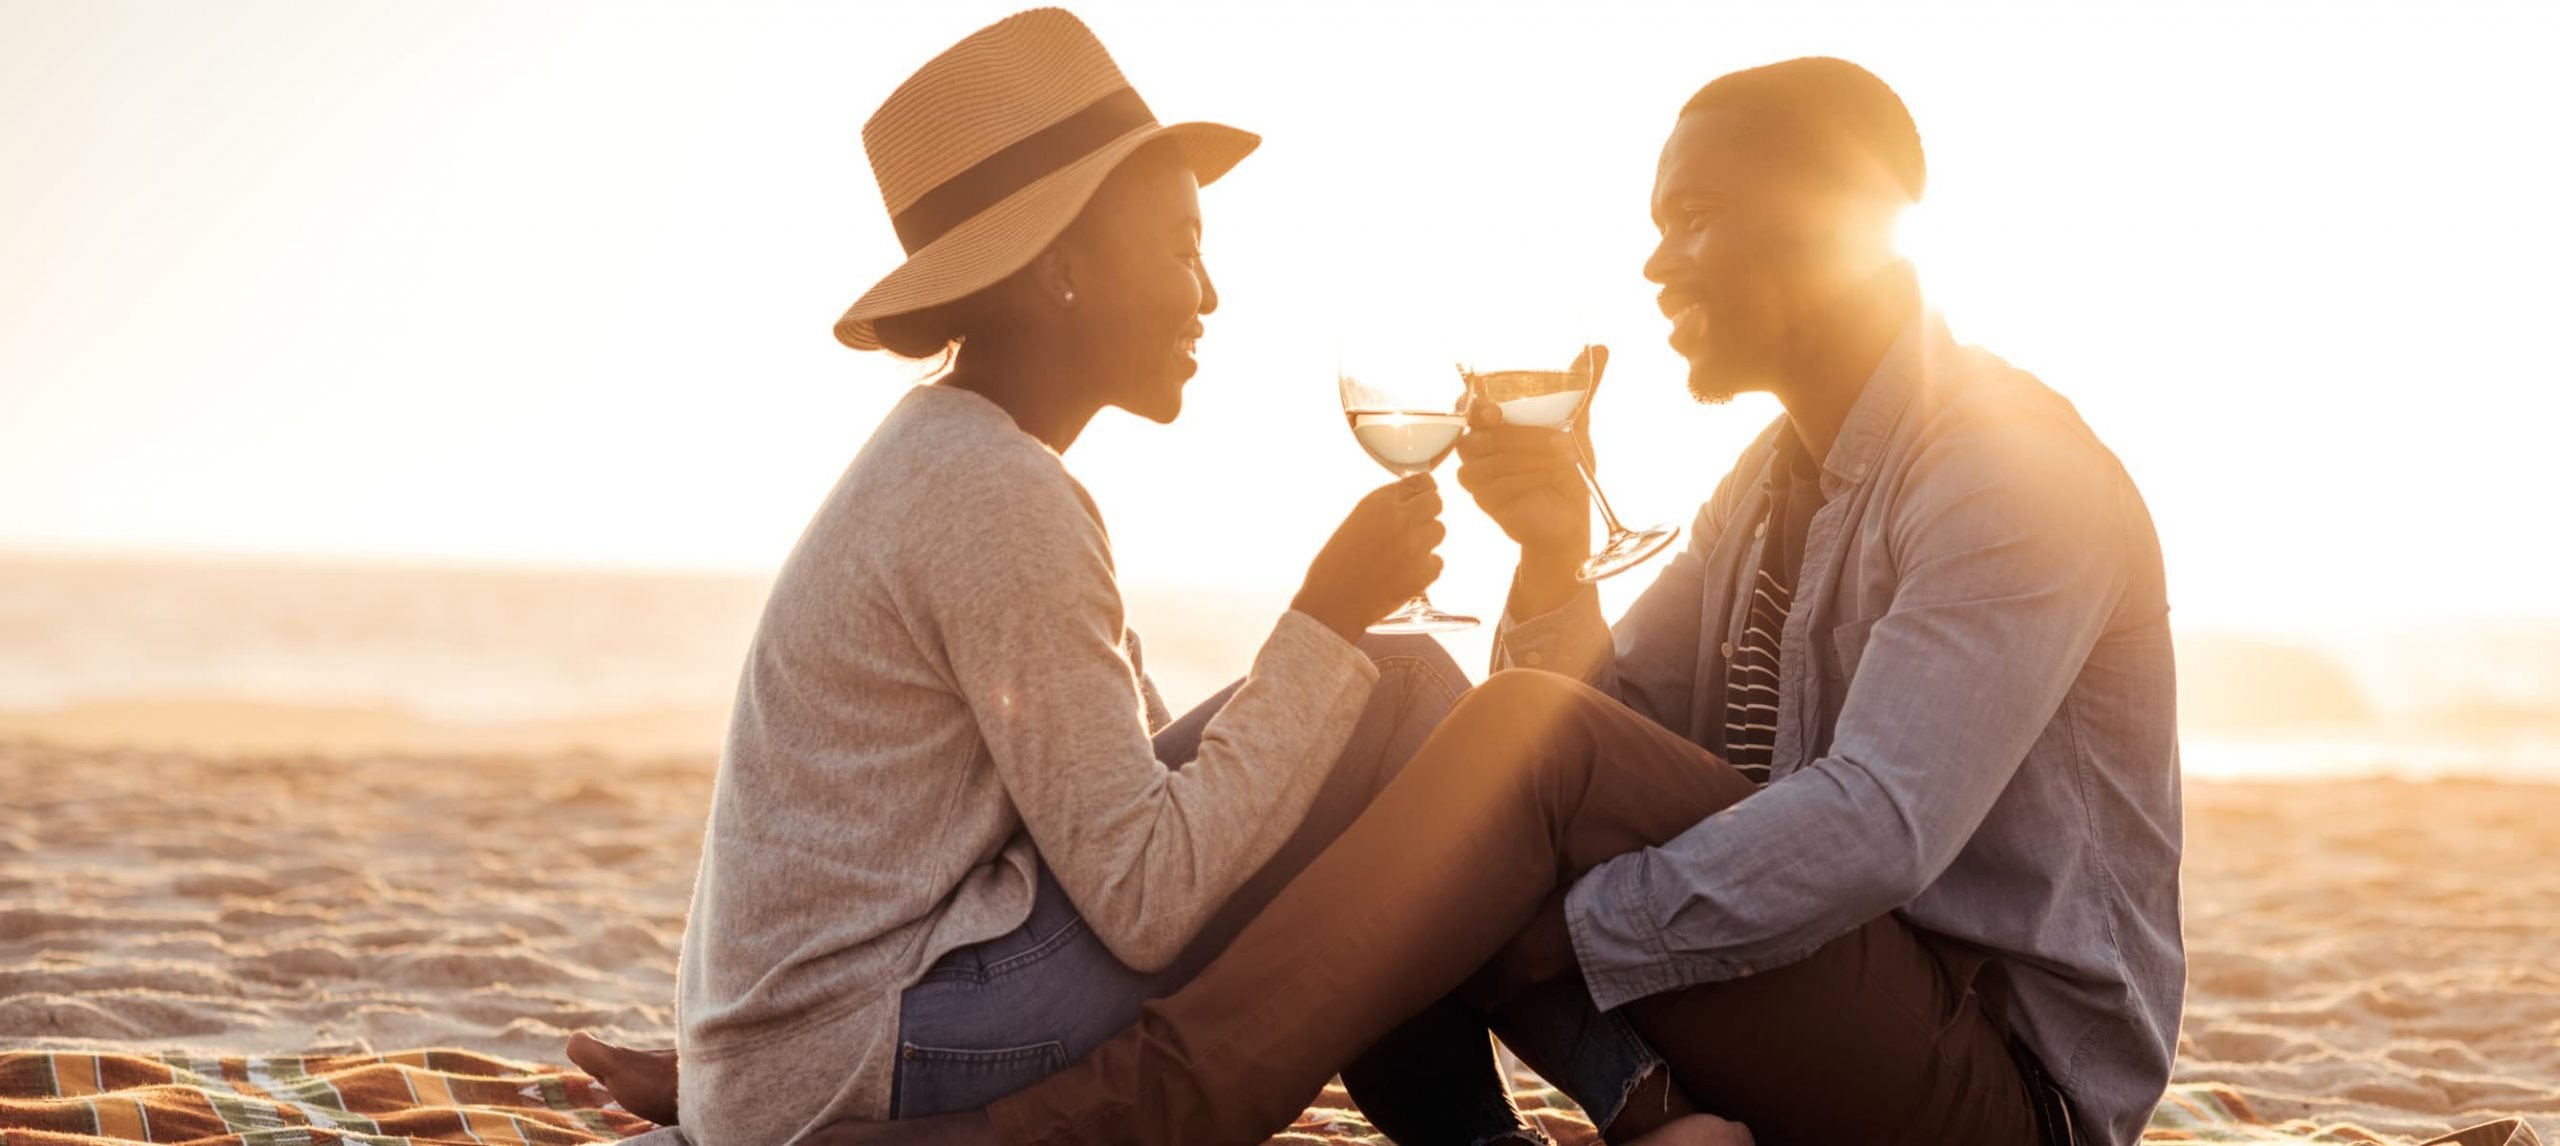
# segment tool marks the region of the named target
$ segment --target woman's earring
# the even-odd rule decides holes
[[[1063,301],[1068,304],[1072,304],[1076,298],[1075,294],[1071,289],[1063,293]]]

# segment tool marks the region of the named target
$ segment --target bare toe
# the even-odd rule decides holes
[[[569,1060],[597,1080],[623,1109],[659,1125],[677,1124],[678,1061],[676,1051],[629,1048],[603,1042],[580,1030],[571,1036],[566,1049]]]

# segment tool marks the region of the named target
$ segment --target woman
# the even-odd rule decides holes
[[[761,1146],[843,1119],[905,1118],[976,1107],[1048,1075],[1135,1021],[1141,1002],[1179,987],[1381,790],[1466,685],[1433,642],[1364,642],[1363,629],[1437,576],[1440,498],[1427,478],[1407,479],[1365,497],[1322,550],[1243,681],[1169,727],[1127,632],[1099,513],[1059,459],[1103,406],[1172,422],[1216,291],[1200,259],[1197,190],[1254,148],[1256,136],[1208,123],[1159,127],[1097,41],[1067,12],[1040,9],[983,29],[923,67],[865,124],[864,141],[909,259],[848,310],[835,332],[850,347],[949,360],[947,375],[908,394],[855,458],[782,569],[745,667],[717,782],[679,973],[680,1083],[674,1057],[573,1039],[569,1053],[640,1114],[683,1125],[704,1146]],[[1377,1117],[1406,1120],[1412,1141],[1534,1138],[1507,1100],[1478,1026],[1454,1026],[1445,1056],[1426,1023],[1352,1078]]]

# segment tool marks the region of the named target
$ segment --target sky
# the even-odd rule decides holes
[[[1856,59],[1899,89],[1924,134],[1931,185],[1903,240],[1954,328],[2069,396],[2130,469],[2159,523],[2181,624],[2329,633],[2444,616],[2560,616],[2550,454],[2560,382],[2547,344],[2560,297],[2552,118],[2560,106],[2560,18],[2551,4],[1262,4],[1096,2],[1076,5],[1161,117],[1218,119],[1263,133],[1264,148],[1203,196],[1209,264],[1223,295],[1176,426],[1106,414],[1066,457],[1103,507],[1128,581],[1200,593],[1283,594],[1357,494],[1384,480],[1343,431],[1330,376],[1339,338],[1401,329],[1602,338],[1618,351],[1593,416],[1605,483],[1624,517],[1685,522],[1775,403],[1692,404],[1639,268],[1654,239],[1645,206],[1657,150],[1683,98],[1722,71],[1809,53]],[[899,254],[859,144],[859,124],[915,65],[1013,6],[1003,3],[117,2],[0,2],[0,549],[328,556],[532,566],[768,571],[917,367],[835,345],[829,323]],[[1453,487],[1443,607],[1497,608],[1511,553]],[[1612,604],[1642,588],[1642,572],[1609,584]]]

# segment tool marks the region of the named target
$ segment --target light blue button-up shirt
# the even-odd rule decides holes
[[[1781,635],[1780,712],[1770,785],[1665,844],[1604,863],[1568,892],[1568,925],[1589,988],[1601,1006],[1786,964],[1890,910],[1922,929],[1995,952],[2012,981],[2011,1021],[2070,1095],[2083,1140],[2134,1143],[2167,1083],[2185,988],[2178,887],[2181,825],[2172,650],[2157,534],[2133,482],[2064,398],[1994,356],[1956,344],[1935,314],[1923,314],[1901,334],[1859,395],[1822,467],[1825,504],[1811,521],[1793,610]],[[1745,621],[1778,423],[1745,452],[1696,519],[1688,543],[1611,633],[1589,589],[1544,617],[1504,622],[1496,663],[1575,674],[1709,750],[1722,750],[1728,651]]]

